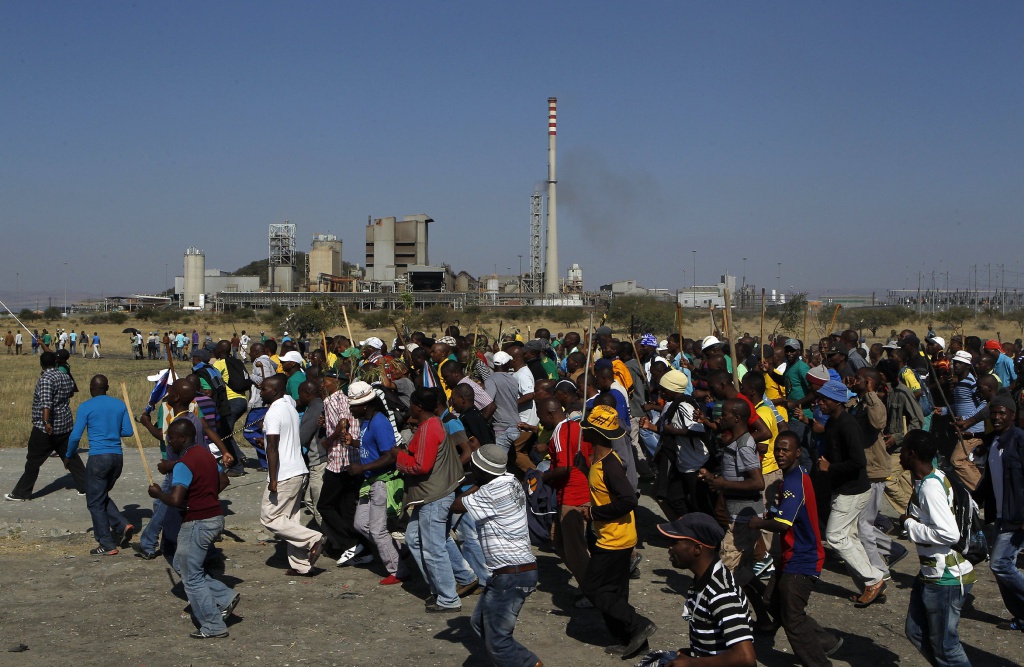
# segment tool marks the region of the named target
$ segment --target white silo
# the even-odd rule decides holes
[[[184,254],[184,279],[182,308],[200,310],[205,306],[205,254],[196,247],[189,247]]]

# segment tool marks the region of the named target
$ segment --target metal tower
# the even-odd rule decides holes
[[[268,279],[272,293],[277,285],[277,291],[293,291],[292,278],[295,265],[295,251],[296,225],[287,222],[283,224],[269,224],[269,248]]]
[[[541,194],[535,191],[531,196],[530,237],[530,273],[526,283],[526,291],[530,293],[541,293],[543,289],[542,246],[541,242],[542,226],[542,213]]]

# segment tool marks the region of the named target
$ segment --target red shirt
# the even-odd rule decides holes
[[[748,426],[753,426],[760,418],[756,411],[756,407],[748,397],[741,393],[737,393],[737,398],[741,399],[747,403],[749,407],[750,411],[750,417],[748,420]]]
[[[580,506],[591,502],[589,480],[574,464],[578,449],[582,451],[585,457],[589,460],[592,454],[592,446],[585,440],[580,447],[580,422],[565,420],[556,425],[549,443],[549,450],[552,455],[552,467],[569,467],[570,471],[568,477],[561,477],[551,485],[555,487],[559,506]]]

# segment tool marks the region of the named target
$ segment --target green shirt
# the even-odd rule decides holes
[[[299,385],[306,380],[305,374],[302,370],[298,370],[290,376],[287,382],[286,387],[287,392],[294,400],[299,401]]]
[[[788,366],[784,375],[787,392],[787,398],[798,402],[807,396],[810,389],[806,376],[810,369],[808,365],[802,359],[798,359],[796,363]],[[804,407],[803,412],[807,418],[812,418],[812,411]]]

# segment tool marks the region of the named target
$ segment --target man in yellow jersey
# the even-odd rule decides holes
[[[658,630],[653,622],[637,613],[628,600],[631,557],[637,541],[636,523],[633,511],[637,504],[637,495],[629,481],[622,461],[612,450],[612,441],[622,438],[625,432],[614,407],[597,404],[589,411],[582,426],[586,440],[593,448],[593,457],[588,476],[592,506],[583,510],[593,521],[593,532],[596,537],[582,587],[585,594],[602,614],[609,632],[618,643],[606,648],[606,652],[627,659],[635,655],[647,645],[647,639]]]

